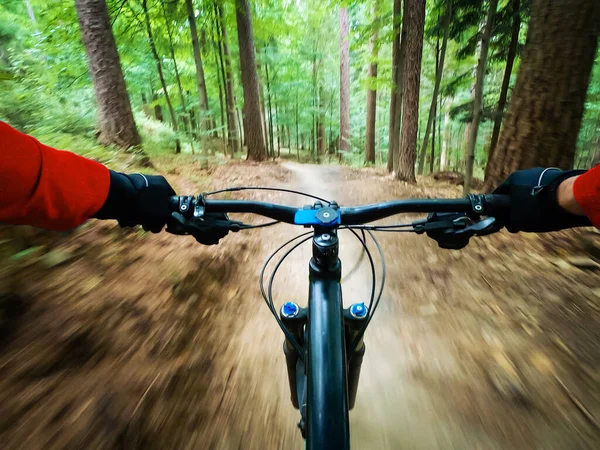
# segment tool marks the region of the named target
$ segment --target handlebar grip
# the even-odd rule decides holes
[[[489,194],[485,196],[485,202],[486,214],[492,216],[499,218],[503,218],[507,217],[510,211],[512,201],[510,196],[507,195]]]
[[[169,207],[172,212],[179,212],[180,197],[178,196],[171,196],[169,199]]]

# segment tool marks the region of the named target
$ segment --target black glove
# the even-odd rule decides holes
[[[586,170],[578,170],[564,171],[554,168],[534,168],[517,171],[511,174],[493,193],[511,196],[511,204],[510,213],[505,223],[506,228],[511,232],[546,232],[581,226],[588,226],[592,224],[587,217],[571,214],[559,206],[557,199],[557,189],[561,182],[568,178],[584,173]]]
[[[136,174],[126,174],[110,171],[110,188],[106,202],[94,217],[100,219],[116,219],[121,227],[130,227],[141,224],[145,230],[158,234],[171,219],[171,210],[169,202],[170,197],[176,194],[165,178],[161,176]]]

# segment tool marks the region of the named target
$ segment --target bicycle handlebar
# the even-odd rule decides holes
[[[338,207],[334,202],[328,206],[339,212],[337,222],[330,222],[331,225],[357,225],[375,221],[394,215],[402,213],[442,213],[449,212],[473,214],[502,218],[506,216],[510,208],[510,197],[502,195],[490,195],[472,194],[464,198],[454,199],[417,199],[392,201],[355,207]],[[299,221],[299,211],[318,211],[314,208],[300,208],[283,205],[257,201],[235,200],[216,200],[206,199],[202,196],[194,197],[176,196],[170,198],[173,211],[186,215],[202,215],[206,213],[252,213],[290,224],[307,225],[313,224]]]

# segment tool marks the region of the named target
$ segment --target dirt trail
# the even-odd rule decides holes
[[[282,350],[282,335],[259,295],[257,275],[271,251],[303,230],[286,225],[229,235],[219,247],[201,247],[188,238],[120,231],[112,223],[94,223],[65,238],[54,251],[25,263],[14,275],[20,286],[19,296],[0,308],[1,326],[8,311],[16,317],[0,336],[0,440],[4,448],[243,449],[302,449],[302,440],[296,426],[299,414],[291,406]],[[378,236],[385,250],[388,280],[381,303],[366,336],[367,349],[355,409],[350,413],[353,449],[593,449],[600,438],[600,271],[583,249],[580,232],[542,236],[502,234],[474,241],[460,253],[441,250],[424,236],[385,234]],[[195,163],[175,166],[171,161],[155,162],[184,193],[233,185],[269,185],[300,189],[349,205],[410,197],[457,196],[460,189],[425,179],[416,186],[402,185],[376,170],[290,164],[233,164],[215,169],[210,176]],[[293,300],[305,305],[310,245],[305,245],[286,262],[275,284],[276,302]],[[367,300],[370,284],[366,266],[343,279],[345,304]],[[360,257],[360,246],[348,232],[342,232],[341,256],[345,276]],[[242,196],[301,205],[312,201],[285,194],[266,192]]]

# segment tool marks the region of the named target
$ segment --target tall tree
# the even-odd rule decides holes
[[[200,48],[193,0],[186,0],[186,5],[191,37],[196,73],[196,81],[198,93],[198,102],[199,106],[201,128],[204,132],[210,130],[210,113],[203,63]]]
[[[171,27],[170,20],[168,17],[164,2],[161,2],[162,11],[168,38],[169,50],[173,64],[174,72],[179,95],[185,131],[190,133],[189,119],[185,97],[181,81],[180,73],[178,67],[177,60],[176,60]]]
[[[396,178],[410,182],[415,182],[415,166],[419,110],[418,106],[423,44],[425,13],[425,0],[405,0],[403,11],[403,35],[406,28],[406,36],[405,55],[402,68],[403,80],[402,122],[401,127],[400,143],[397,163],[395,159]]]
[[[426,152],[432,125],[434,123],[434,119],[436,112],[436,104],[438,96],[442,77],[449,32],[450,22],[452,15],[452,0],[448,0],[444,17],[444,22],[443,26],[444,34],[441,49],[439,53],[439,62],[436,67],[435,82],[429,114],[419,158],[418,171],[419,175],[423,174],[424,169]]]
[[[339,147],[340,151],[346,151],[350,150],[350,115],[349,98],[350,94],[349,53],[349,35],[348,8],[340,7],[339,11],[340,39],[340,120]]]
[[[483,87],[485,76],[485,72],[487,61],[487,57],[498,0],[490,0],[488,10],[486,21],[481,41],[481,46],[477,70],[473,104],[472,105],[472,119],[467,143],[465,163],[464,194],[469,194],[472,181],[475,151],[476,143],[483,105]]]
[[[238,39],[243,90],[244,94],[243,120],[245,140],[248,151],[248,159],[257,161],[261,161],[266,158],[266,154],[261,112],[258,81],[255,58],[255,52],[250,9],[249,4],[247,0],[236,0],[236,18],[238,34]]]
[[[528,34],[516,83],[499,141],[491,161],[491,166],[485,184],[485,189],[490,189],[514,170],[536,166],[568,168],[573,164],[576,142],[582,118],[586,93],[595,56],[600,30],[600,3],[596,0],[534,0],[532,4],[531,17]]]
[[[215,1],[214,6],[217,15],[218,29],[220,40],[220,44],[222,48],[222,53],[225,65],[225,88],[227,108],[228,126],[228,139],[231,149],[232,155],[239,149],[240,139],[238,131],[234,89],[233,86],[233,75],[230,56],[227,41],[227,33],[223,18],[223,11],[220,2]]]
[[[93,82],[98,110],[99,141],[105,145],[113,144],[126,148],[140,144],[141,140],[136,127],[121,67],[119,55],[112,32],[105,0],[76,0],[75,4],[84,44],[89,62],[89,67]]]
[[[178,130],[177,120],[167,87],[163,72],[161,60],[158,54],[155,43],[151,25],[149,11],[147,5],[147,0],[142,0],[142,7],[144,14],[145,23],[148,40],[159,77],[161,85],[165,98],[171,119],[171,123],[173,130],[177,132]]]
[[[494,124],[488,156],[489,161],[492,157],[495,150],[500,132],[502,118],[507,99],[509,86],[514,62],[517,50],[521,21],[520,0],[511,0],[510,6],[512,15],[511,38],[507,55],[505,69],[503,77],[499,99],[494,120]]]
[[[394,169],[394,155],[397,151],[399,130],[399,124],[396,119],[398,106],[397,97],[397,93],[401,91],[401,83],[397,82],[400,65],[401,18],[402,12],[402,0],[394,0],[393,7],[393,31],[392,54],[392,88],[390,98],[390,113],[388,133],[388,147],[387,170],[391,173]]]
[[[375,163],[375,145],[376,113],[377,91],[377,78],[378,62],[377,62],[379,46],[378,38],[379,26],[379,20],[378,1],[374,0],[372,6],[372,32],[370,40],[370,60],[368,72],[367,103],[366,131],[365,158],[366,162]]]

